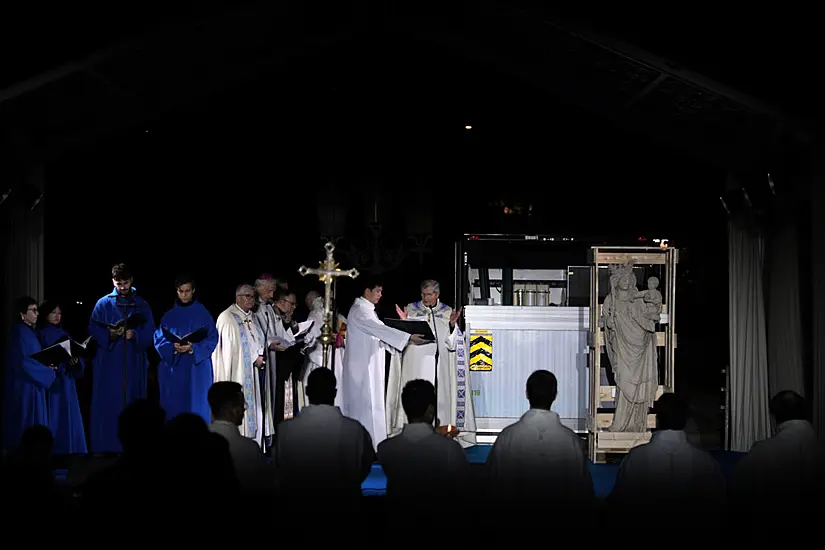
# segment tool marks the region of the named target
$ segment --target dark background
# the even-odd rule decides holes
[[[231,10],[249,8],[255,19],[272,22],[277,32],[210,24],[230,45],[220,52],[198,41],[198,20],[220,19],[229,2],[143,3],[138,9],[96,4],[45,7],[36,1],[16,8],[0,23],[1,89],[9,90],[26,80],[129,39],[140,43],[167,32],[167,41],[116,54],[104,64],[0,104],[0,121],[4,121],[3,173],[19,175],[35,160],[46,168],[46,293],[67,305],[66,325],[81,338],[94,301],[111,290],[110,267],[121,260],[133,266],[137,291],[150,302],[157,322],[173,302],[175,274],[188,270],[198,279],[198,295],[215,317],[233,301],[233,288],[266,272],[289,279],[301,303],[314,282],[297,274],[299,265],[315,266],[323,257],[323,240],[334,228],[341,265],[369,271],[377,260],[385,280],[384,316],[415,298],[421,278],[440,279],[445,303],[453,304],[454,244],[465,233],[556,234],[623,244],[664,237],[685,253],[679,274],[678,380],[714,396],[727,358],[726,215],[718,198],[726,192],[728,145],[734,149],[740,138],[725,138],[714,105],[696,107],[685,120],[653,102],[648,118],[667,120],[662,127],[641,123],[641,118],[605,116],[601,107],[619,101],[620,91],[593,79],[585,100],[577,101],[570,73],[586,85],[592,68],[584,50],[555,50],[547,42],[536,49],[566,58],[573,72],[507,70],[537,55],[520,41],[540,41],[506,22],[519,17],[588,27],[668,59],[670,68],[704,75],[788,112],[788,116],[816,126],[820,121],[819,84],[809,66],[811,14],[724,10],[710,6],[673,7],[654,12],[622,7],[548,7],[541,2],[407,3],[336,2],[232,3]],[[512,50],[504,63],[481,47],[449,48],[413,33],[432,13],[457,44],[474,44],[467,21],[485,9],[504,14],[483,38]],[[796,150],[779,130],[769,148],[732,163],[756,182],[771,170],[782,189]],[[273,46],[294,43],[295,54],[257,62],[231,73],[235,58],[252,59],[252,42]],[[352,19],[356,31],[332,45],[306,38],[333,31]],[[339,285],[340,309],[345,312],[359,288],[348,280]],[[375,248],[368,224],[378,209],[382,241]],[[586,265],[586,245],[571,253],[571,264]],[[736,137],[758,134],[742,121]],[[601,72],[619,76],[621,68],[604,65]],[[503,207],[532,212],[505,216]],[[675,96],[682,107],[697,100]]]

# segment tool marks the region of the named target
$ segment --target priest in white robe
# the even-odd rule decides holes
[[[381,298],[383,289],[382,285],[373,281],[366,281],[359,278],[355,281],[363,281],[363,294],[354,301],[347,317],[347,345],[342,376],[342,410],[343,414],[360,422],[368,431],[375,447],[388,436],[387,411],[385,405],[385,352],[399,353],[405,349],[410,342],[417,345],[425,343],[421,335],[411,335],[399,330],[386,326],[377,316],[375,308]]]
[[[316,369],[323,367],[323,346],[319,340],[324,322],[324,298],[316,291],[310,291],[306,297],[306,305],[310,311],[307,320],[312,320],[313,324],[305,339],[306,346],[304,351],[306,358],[302,379],[303,387],[307,387],[309,375]],[[328,365],[334,365],[334,373],[336,380],[342,380],[343,364],[343,356],[344,348],[335,344],[327,350]],[[342,407],[341,393],[337,391],[334,404],[338,407]],[[338,315],[338,325],[342,323],[342,316]]]
[[[487,459],[490,478],[490,496],[506,503],[512,499],[521,500],[540,500],[557,513],[567,509],[575,516],[591,505],[594,497],[593,483],[581,440],[574,432],[562,424],[558,414],[550,409],[556,398],[558,384],[555,375],[546,370],[537,370],[529,376],[526,385],[526,395],[531,407],[517,422],[507,427],[499,434]]]
[[[258,371],[265,366],[265,345],[263,333],[255,322],[252,311],[255,301],[255,289],[250,285],[243,284],[236,288],[236,302],[219,315],[216,324],[219,336],[217,346],[212,356],[214,382],[229,381],[238,383],[242,385],[247,409],[239,430],[242,436],[255,440],[257,444],[262,446],[263,438],[272,434],[273,428],[271,405],[263,398]]]
[[[278,281],[269,274],[262,274],[255,282],[254,286],[256,295],[255,304],[252,310],[255,321],[263,335],[266,342],[265,366],[259,372],[263,389],[262,393],[269,404],[274,410],[275,402],[275,375],[277,351],[284,349],[277,345],[276,341],[278,318],[272,305],[275,293],[278,288]]]
[[[401,390],[410,380],[423,379],[435,385],[437,393],[437,423],[444,426],[451,424],[460,430],[457,440],[463,447],[475,445],[475,426],[469,378],[466,367],[466,356],[463,352],[464,338],[456,324],[461,314],[461,309],[454,311],[448,306],[440,302],[440,284],[434,280],[425,280],[420,286],[421,300],[408,304],[403,311],[396,304],[396,311],[401,319],[426,321],[438,341],[407,348],[402,355],[394,355],[391,362],[387,395],[391,434],[398,434],[408,421],[400,399]],[[436,366],[436,350],[438,350],[437,369],[437,382],[435,378]],[[459,346],[463,351],[457,353]]]
[[[817,528],[818,523],[811,520],[812,503],[817,501],[825,490],[825,447],[819,439],[810,421],[810,408],[802,396],[790,390],[779,391],[770,401],[770,411],[775,421],[776,431],[774,436],[754,443],[750,450],[738,463],[733,471],[732,495],[735,500],[733,508],[737,514],[735,520],[737,532],[749,532],[758,538],[771,530],[775,533],[793,531],[809,534],[809,530]]]
[[[612,492],[609,497],[612,510],[610,516],[615,522],[615,527],[620,528],[638,520],[638,510],[655,503],[666,508],[675,517],[683,517],[701,509],[704,517],[702,527],[713,532],[719,530],[726,493],[726,483],[719,463],[708,452],[698,448],[689,441],[685,430],[689,413],[688,403],[672,393],[665,393],[653,404],[657,424],[649,442],[633,448],[623,460]],[[669,531],[673,527],[668,521],[663,524],[645,526],[648,529],[662,528]]]

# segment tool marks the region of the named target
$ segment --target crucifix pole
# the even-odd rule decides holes
[[[358,277],[359,272],[354,268],[345,271],[339,268],[333,254],[335,247],[331,242],[327,242],[324,247],[326,251],[326,259],[319,263],[319,268],[311,269],[301,265],[298,271],[302,276],[311,275],[318,275],[325,286],[324,303],[324,319],[320,338],[323,348],[323,368],[331,368],[328,353],[329,348],[333,343],[332,321],[333,317],[332,304],[333,293],[332,284],[336,277],[349,277],[353,279]]]

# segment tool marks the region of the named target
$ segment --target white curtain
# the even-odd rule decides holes
[[[772,396],[783,390],[791,390],[805,396],[804,351],[802,320],[800,305],[799,250],[797,229],[794,220],[781,217],[766,242],[767,337],[769,388],[769,395]]]
[[[764,266],[764,240],[745,222],[730,221],[728,229],[729,318],[730,405],[729,417],[730,427],[730,451],[747,452],[753,443],[770,435],[770,420],[768,408],[768,365],[762,271]]]
[[[812,387],[813,423],[821,441],[825,439],[825,241],[823,237],[825,233],[825,177],[825,162],[822,158],[822,151],[819,151],[818,161],[819,165],[811,184],[811,210],[812,228],[811,241],[812,287],[809,294],[812,298],[812,316],[813,328],[811,332],[812,338]]]

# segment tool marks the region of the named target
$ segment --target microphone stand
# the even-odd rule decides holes
[[[434,385],[436,401],[436,408],[434,416],[434,426],[437,427],[439,422],[438,415],[438,366],[440,350],[436,320],[433,307],[429,306],[431,316],[433,323],[433,332],[435,337],[435,341],[436,349],[435,347],[434,378]]]
[[[332,310],[330,322],[331,322],[332,334],[335,335],[335,340],[332,345],[327,348],[330,350],[331,356],[329,360],[330,370],[335,374],[335,360],[337,347],[338,333],[338,322],[336,298],[337,294],[337,277],[333,282],[332,305]],[[338,380],[337,383],[341,384]]]
[[[260,383],[261,389],[261,400],[262,408],[263,428],[261,442],[262,453],[266,454],[266,436],[265,432],[266,422],[266,409],[268,394],[267,389],[267,374],[270,370],[269,360],[270,356],[270,351],[268,341],[268,334],[270,322],[269,315],[268,302],[261,302],[260,306],[264,308],[265,318],[265,323],[263,343],[264,347],[263,366],[263,383]],[[273,419],[273,430],[274,428],[274,417]],[[274,416],[274,411],[270,411],[272,412]]]
[[[129,298],[121,298],[119,295],[116,299],[116,308],[123,308],[124,331],[122,336],[123,340],[123,365],[122,388],[122,400],[123,408],[125,409],[127,402],[127,383],[128,371],[127,367],[128,363],[128,341],[126,337],[128,330],[126,327],[129,316],[128,311],[129,308],[138,308],[137,304],[133,302],[125,301]]]

